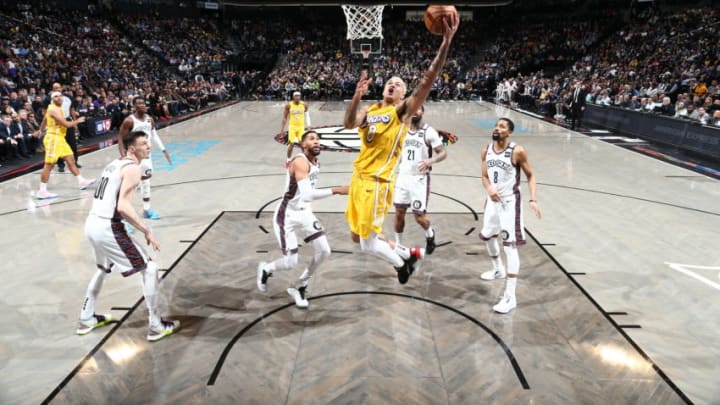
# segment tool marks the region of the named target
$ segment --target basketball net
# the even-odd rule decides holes
[[[382,14],[384,9],[384,5],[342,5],[346,20],[347,26],[347,32],[346,39],[350,40],[352,48],[352,42],[357,40],[383,38],[382,31]],[[373,49],[360,49],[360,53],[365,61],[368,61]]]

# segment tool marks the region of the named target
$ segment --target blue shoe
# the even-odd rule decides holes
[[[156,220],[160,219],[160,215],[151,209],[144,211],[144,218],[149,219]]]

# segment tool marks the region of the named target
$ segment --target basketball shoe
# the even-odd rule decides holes
[[[506,278],[506,272],[504,269],[500,268],[501,269],[495,269],[488,271],[485,272],[481,274],[481,279],[488,281],[494,280],[497,279],[502,279]]]
[[[493,308],[494,311],[503,314],[505,314],[516,308],[517,305],[515,296],[505,293],[501,299]]]
[[[37,200],[49,199],[53,199],[58,197],[58,194],[53,193],[46,191],[38,191],[35,196]]]
[[[84,190],[93,185],[97,181],[94,179],[82,179],[78,184],[80,190]]]
[[[267,281],[269,277],[272,277],[272,273],[268,272],[264,269],[268,262],[261,261],[258,265],[257,270],[257,287],[260,292],[267,292]]]
[[[158,220],[161,218],[159,214],[153,210],[151,209],[147,209],[149,210],[144,210],[144,218],[154,220]]]
[[[409,258],[404,260],[403,266],[395,267],[397,273],[399,284],[406,284],[411,276],[419,267],[419,261],[423,259],[425,255],[425,249],[421,248],[411,248]]]
[[[297,307],[302,308],[308,308],[309,303],[305,296],[307,287],[305,286],[301,286],[303,287],[295,288],[292,287],[287,289],[287,293],[293,298]]]
[[[76,332],[79,335],[84,335],[90,332],[95,329],[106,325],[112,321],[112,317],[111,314],[100,315],[94,314],[93,317],[87,320],[80,320]]]
[[[174,321],[168,321],[161,319],[160,325],[150,327],[147,337],[147,340],[152,342],[157,341],[174,333],[180,329],[180,322],[176,320]]]

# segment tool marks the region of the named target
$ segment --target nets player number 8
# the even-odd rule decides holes
[[[498,182],[498,177],[499,173],[498,172],[494,172],[493,175],[493,181],[496,185]]]
[[[94,198],[102,200],[104,196],[105,190],[110,179],[106,177],[102,177],[96,189],[94,194]]]

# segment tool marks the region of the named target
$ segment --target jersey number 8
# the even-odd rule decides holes
[[[366,141],[369,143],[371,143],[376,135],[377,129],[376,125],[370,125],[366,136]]]

